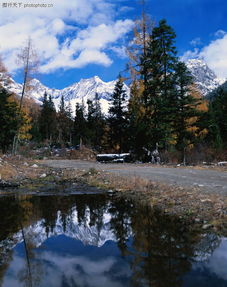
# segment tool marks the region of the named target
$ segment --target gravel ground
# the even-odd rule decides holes
[[[186,187],[199,187],[201,191],[208,192],[215,192],[221,195],[227,195],[227,171],[221,171],[205,169],[188,168],[173,168],[150,165],[140,164],[102,164],[97,162],[93,162],[73,160],[46,160],[41,162],[44,165],[55,168],[70,168],[88,171],[91,167],[99,170],[106,171],[115,174],[115,175],[126,176],[140,177],[148,179],[152,181],[157,182]]]

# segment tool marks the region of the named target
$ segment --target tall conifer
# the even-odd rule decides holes
[[[124,85],[123,80],[120,75],[117,81],[110,103],[109,114],[108,120],[110,129],[110,144],[114,149],[120,153],[126,148],[127,138],[127,123],[126,102],[126,92],[124,88]]]
[[[17,131],[22,124],[23,122],[22,114],[19,110],[19,108],[15,101],[12,99],[12,95],[8,92],[2,87],[0,85],[0,139],[0,148],[3,152],[4,153],[13,142],[13,139]]]
[[[146,73],[147,80],[144,84],[143,100],[145,112],[144,115],[144,121],[148,128],[148,130],[145,136],[148,148],[154,148],[157,142],[162,148],[167,148],[168,144],[171,139],[171,116],[172,112],[170,104],[173,100],[174,88],[174,80],[173,82],[174,69],[177,61],[175,43],[175,33],[171,27],[167,25],[166,20],[161,20],[158,26],[154,28],[148,42],[147,48],[147,52],[144,57],[141,58],[142,71],[142,75]]]
[[[48,97],[47,93],[45,91],[44,95],[43,102],[41,109],[41,111],[39,121],[39,128],[42,140],[47,140],[51,143],[53,143],[55,141],[56,135],[56,110],[51,96]]]

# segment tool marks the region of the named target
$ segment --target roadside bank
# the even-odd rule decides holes
[[[105,170],[97,169],[93,167],[88,169],[62,168],[56,168],[43,165],[41,162],[32,160],[31,161],[19,159],[2,160],[2,170],[8,176],[2,177],[2,183],[6,183],[16,185],[12,188],[0,188],[2,195],[11,192],[26,192],[30,193],[49,192],[55,193],[64,191],[64,194],[81,191],[86,192],[87,187],[93,187],[92,192],[101,192],[105,191],[112,196],[127,199],[131,199],[143,205],[162,211],[164,214],[177,216],[193,224],[204,230],[210,230],[227,235],[227,200],[225,195],[214,192],[205,193],[197,186],[188,187],[177,185],[169,185],[165,183],[156,182],[139,176],[120,176]]]

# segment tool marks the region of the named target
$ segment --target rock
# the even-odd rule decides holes
[[[203,230],[206,230],[212,228],[214,226],[211,224],[204,224],[202,227]]]
[[[201,199],[199,200],[203,203],[208,202],[212,202],[212,200],[210,199]]]
[[[44,174],[40,175],[40,178],[45,178],[47,176],[46,173],[42,173]]]
[[[26,162],[24,162],[24,166],[28,166],[29,164]]]
[[[17,183],[8,182],[3,180],[0,180],[0,188],[15,188],[19,186],[19,184]]]
[[[30,167],[37,168],[39,166],[36,164],[34,164]]]

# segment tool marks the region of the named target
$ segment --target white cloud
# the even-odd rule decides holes
[[[83,67],[90,63],[100,64],[104,66],[108,66],[111,65],[112,61],[106,53],[105,51],[109,46],[113,44],[121,38],[132,28],[133,22],[129,20],[121,21],[120,20],[112,24],[107,25],[105,24],[101,24],[97,26],[88,27],[87,29],[81,30],[78,33],[76,38],[72,40],[67,39],[63,44],[58,53],[54,55],[46,64],[41,67],[41,72],[47,73],[54,70],[58,68],[76,68]]]
[[[64,255],[55,253],[49,251],[46,251],[35,254],[38,262],[43,262],[39,269],[37,265],[32,265],[32,274],[33,280],[37,278],[38,280],[39,286],[53,286],[58,287],[62,286],[63,282],[68,286],[107,287],[123,287],[124,285],[119,278],[125,278],[127,281],[131,276],[131,272],[127,263],[118,262],[115,257],[108,256],[105,258],[98,258],[97,260],[93,260],[88,257],[82,256],[72,256],[65,254]],[[10,270],[4,278],[4,286],[15,286],[22,287],[24,282],[20,282],[18,276],[26,267],[26,261],[15,254],[9,266]]]
[[[26,40],[30,35],[42,61],[40,71],[47,73],[59,68],[77,68],[82,67],[90,63],[100,64],[106,66],[111,65],[112,61],[107,54],[108,50],[111,46],[118,46],[126,33],[132,28],[133,24],[131,20],[115,21],[115,6],[106,0],[54,0],[40,0],[39,4],[53,4],[52,8],[0,8],[0,54],[2,55],[6,65],[10,72],[15,71],[18,67],[15,60],[20,47],[23,47]],[[22,6],[28,1],[21,0]]]
[[[198,263],[194,264],[193,266],[193,270],[200,269],[200,271],[204,271],[201,273],[209,274],[214,277],[214,274],[221,279],[227,281],[227,275],[226,271],[227,261],[227,242],[225,238],[223,238],[219,246],[215,249],[209,258],[205,261]]]
[[[185,52],[181,58],[182,61],[186,61],[190,59],[192,59],[199,58],[200,56],[200,50],[197,48],[192,49],[194,50],[189,50]]]
[[[219,38],[224,36],[226,33],[225,31],[220,29],[221,30],[216,31],[215,36]]]
[[[136,8],[127,6],[123,6],[118,10],[122,13],[126,13],[134,10]]]
[[[120,58],[124,59],[127,58],[126,48],[125,46],[117,47],[119,46],[114,47],[116,46],[112,47],[111,46],[111,50],[116,53],[116,55]]]
[[[198,37],[196,38],[192,40],[191,40],[190,44],[195,47],[198,46],[200,46],[202,43],[200,38]]]
[[[227,35],[224,36],[224,37],[211,42],[208,46],[204,47],[200,54],[208,64],[212,70],[213,68],[214,70],[219,77],[227,77]]]
[[[225,78],[227,78],[227,33],[223,31],[219,30],[215,35],[219,35],[220,38],[213,40],[210,44],[206,46],[201,49],[196,48],[193,50],[186,51],[182,57],[183,61],[192,58],[202,58],[208,65],[214,71],[218,77]]]

